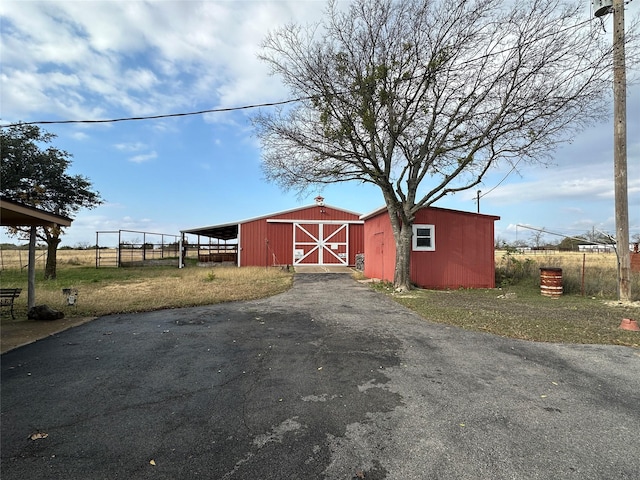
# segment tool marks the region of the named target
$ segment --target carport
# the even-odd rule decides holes
[[[198,261],[205,263],[227,261],[238,265],[238,249],[239,223],[235,222],[221,225],[203,227],[186,230],[181,230],[180,251],[180,259],[179,268],[183,268],[186,255],[187,248],[197,249]],[[195,235],[198,237],[197,243],[194,245],[186,243],[186,234]],[[201,237],[206,237],[208,243],[203,243]],[[232,243],[228,244],[228,240],[236,240]],[[216,243],[210,241],[214,239]]]
[[[72,219],[52,213],[11,200],[0,197],[0,226],[12,227],[31,226],[29,238],[28,273],[28,291],[27,304],[29,309],[35,306],[35,259],[36,227],[40,226],[53,227],[67,227],[71,225]]]

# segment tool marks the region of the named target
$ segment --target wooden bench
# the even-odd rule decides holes
[[[0,306],[9,306],[10,308],[12,319],[15,319],[14,312],[13,307],[14,309],[14,302],[16,298],[18,298],[22,290],[23,289],[17,288],[0,288]]]

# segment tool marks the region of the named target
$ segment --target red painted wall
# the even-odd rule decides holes
[[[268,253],[266,245],[266,240],[268,239],[267,230],[267,223],[263,219],[259,219],[244,223],[239,224],[239,266],[267,266]]]
[[[495,288],[494,237],[494,221],[500,217],[436,208],[426,208],[417,213],[415,224],[429,224],[435,226],[435,251],[412,251],[410,276],[413,283],[423,288],[443,289],[468,288]],[[395,268],[395,244],[387,211],[385,210],[378,214],[365,220],[365,277],[378,278],[392,282]]]
[[[240,224],[240,266],[256,266],[293,265],[293,221],[359,221],[359,214],[325,206],[314,206],[273,214]],[[363,239],[363,224],[350,224],[348,228],[349,244],[348,261],[349,265],[355,265],[355,254],[364,252]],[[335,241],[344,241],[346,237],[346,232],[341,232],[335,237]],[[274,222],[273,220],[291,220],[291,223]],[[317,233],[317,225],[311,225],[310,229],[315,229],[312,233]],[[317,261],[317,256],[311,255],[309,261]],[[332,225],[325,225],[325,232],[330,231]],[[330,263],[328,257],[325,263]]]
[[[392,282],[394,278],[395,260],[396,248],[390,221],[386,209],[382,213],[373,217],[366,219],[364,225],[364,248],[365,258],[364,275],[369,278],[375,278]]]
[[[355,259],[356,255],[364,253],[365,249],[364,244],[364,224],[350,224],[348,233],[350,246],[349,253],[349,265],[354,266],[356,262]]]

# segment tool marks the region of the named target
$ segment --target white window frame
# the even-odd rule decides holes
[[[412,251],[435,251],[435,225],[429,224],[414,224],[412,227]],[[431,246],[418,246],[418,238],[424,238],[424,236],[420,237],[418,235],[418,229],[430,229],[430,234],[429,238],[431,239]]]

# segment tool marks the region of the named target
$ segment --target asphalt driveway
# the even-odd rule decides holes
[[[638,479],[640,470],[640,351],[625,347],[534,344],[430,323],[345,275],[333,274],[297,274],[293,290],[269,299],[204,307],[104,317],[2,355],[1,412],[1,479],[387,479]]]

